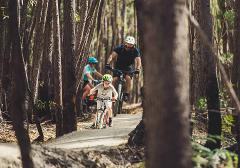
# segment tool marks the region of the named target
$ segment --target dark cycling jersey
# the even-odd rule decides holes
[[[118,55],[117,60],[115,64],[115,68],[118,69],[126,71],[132,71],[134,67],[135,59],[136,57],[140,57],[140,53],[138,48],[134,48],[130,50],[126,50],[124,46],[125,45],[119,45],[121,46],[117,46],[114,50]]]

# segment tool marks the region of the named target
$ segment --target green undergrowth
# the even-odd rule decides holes
[[[233,168],[237,168],[238,158],[236,154],[227,150],[223,149],[219,149],[211,150],[208,148],[204,147],[204,146],[193,141],[192,144],[193,153],[192,160],[194,164],[194,168]]]

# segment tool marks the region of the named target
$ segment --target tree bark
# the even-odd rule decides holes
[[[190,90],[191,96],[190,94],[191,105],[196,105],[200,98],[204,98],[205,97],[206,89],[205,82],[206,84],[206,71],[204,59],[203,46],[200,40],[200,35],[195,32],[194,31],[194,36],[195,38],[193,42],[193,51],[194,51],[191,56],[190,65],[191,73]],[[194,15],[200,24],[206,24],[203,22],[205,22],[202,17],[202,13],[201,8],[203,1],[199,0],[195,0],[191,2],[194,3],[193,7],[194,7],[193,11]]]
[[[187,17],[185,12],[183,12],[186,1],[184,0],[146,0],[144,6],[144,12],[145,16],[144,20],[145,26],[144,43],[145,47],[144,52],[145,83],[144,94],[146,98],[144,101],[144,110],[146,122],[147,144],[146,152],[147,151],[146,167],[151,168],[161,167],[168,168],[185,168],[192,167],[191,162],[191,158],[189,128],[189,90],[188,57],[188,30]]]
[[[61,61],[62,63],[61,56],[61,47],[60,28],[59,15],[58,10],[59,12],[58,2],[59,1],[55,0],[53,2],[53,11],[52,9],[53,17],[53,24],[54,48],[53,58],[54,72],[53,71],[54,78],[54,101],[56,106],[55,107],[56,125],[56,135],[57,137],[62,135],[63,133],[63,117],[62,108],[63,104],[62,99],[62,68]]]
[[[221,34],[220,34],[221,36],[223,49],[223,53],[227,53],[227,38],[228,38],[227,36],[228,32],[227,34],[227,29],[224,17],[224,15],[226,11],[225,0],[218,0],[218,4],[220,11],[220,15],[221,27],[222,31],[221,29]]]
[[[9,1],[9,15],[11,28],[10,30],[10,34],[13,44],[12,52],[11,52],[13,59],[12,58],[13,76],[13,86],[12,91],[10,111],[14,122],[13,121],[13,126],[20,148],[23,168],[32,168],[34,167],[33,162],[31,156],[31,151],[30,140],[26,130],[23,123],[24,119],[24,114],[23,106],[25,98],[26,89],[25,78],[25,73],[21,45],[19,31],[19,15],[18,11],[19,5],[19,1],[17,0],[13,0]]]
[[[39,2],[38,0],[40,11],[38,12],[40,12],[38,17],[37,22],[38,23],[35,32],[35,39],[33,49],[33,65],[31,82],[32,84],[32,90],[34,101],[34,103],[36,103],[38,92],[39,80],[40,68],[42,60],[43,48],[44,35],[46,19],[48,6],[48,0],[40,0]]]
[[[235,18],[234,27],[234,45],[235,47],[233,60],[232,77],[232,81],[233,87],[239,99],[240,95],[240,70],[239,66],[240,62],[240,47],[239,49],[240,41],[240,1],[238,0],[236,0],[235,3],[235,7],[234,9],[236,14]],[[238,159],[240,159],[240,117],[238,113],[238,116],[235,116],[235,120],[236,120],[235,124],[236,134],[237,132],[238,153]],[[240,167],[240,161],[238,164],[238,167]]]
[[[51,92],[53,88],[50,87],[52,87],[51,82],[54,80],[50,77],[52,77],[52,64],[53,44],[53,28],[52,9],[52,1],[49,1],[46,21],[45,27],[44,38],[44,49],[43,54],[41,67],[40,80],[44,81],[43,82],[43,84],[39,89],[39,99],[46,103],[46,107],[44,109],[44,115],[46,115],[50,118],[51,118],[51,114],[49,102],[51,101],[52,94]]]
[[[211,52],[207,47],[202,45],[202,55],[204,58],[205,63],[206,61],[205,68],[207,70],[206,87],[206,97],[207,101],[208,117],[208,135],[221,136],[221,116],[220,109],[219,92],[216,73],[216,64]],[[213,28],[212,21],[212,17],[210,11],[210,0],[206,0],[201,2],[200,10],[201,12],[201,20],[200,25],[205,33],[206,33],[210,42],[212,42],[213,37],[213,33],[212,28]],[[207,141],[206,146],[212,149],[219,148],[220,148],[221,144],[221,142],[220,138],[213,138],[216,140],[216,144],[211,141]]]
[[[63,99],[63,133],[68,133],[77,130],[76,111],[76,107],[75,103],[76,97],[76,81],[75,70],[76,72],[74,56],[75,56],[75,0],[64,0],[64,46],[63,50],[64,58],[64,72]]]
[[[143,15],[144,13],[142,12],[144,7],[144,0],[134,0],[135,4],[137,21],[138,39],[141,52],[144,53],[143,46],[143,39],[144,23],[143,25],[144,20],[142,19],[144,19]],[[141,146],[144,145],[145,141],[145,125],[143,121],[144,119],[144,112],[142,118],[142,119],[140,123],[137,126],[129,135],[130,135],[128,140],[128,144],[131,145]],[[143,87],[141,90],[141,94],[142,104],[143,105],[144,100]],[[143,67],[144,67],[144,62],[142,63]]]

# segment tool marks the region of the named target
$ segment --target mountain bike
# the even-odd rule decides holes
[[[96,129],[99,129],[106,128],[108,120],[108,116],[106,108],[106,104],[107,102],[111,102],[112,100],[109,98],[99,98],[99,97],[95,99],[98,101],[100,101],[101,105],[99,109],[97,109],[97,111],[94,125]]]
[[[126,81],[125,80],[125,76],[127,75],[131,75],[135,74],[136,71],[125,71],[117,69],[108,69],[117,75],[119,79],[118,78],[117,89],[116,87],[118,94],[118,98],[115,103],[113,113],[115,117],[117,114],[121,114],[122,113],[123,97],[124,85]]]

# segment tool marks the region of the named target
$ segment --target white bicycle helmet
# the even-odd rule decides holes
[[[128,36],[126,37],[124,42],[128,43],[129,44],[135,45],[135,38],[132,36]]]

